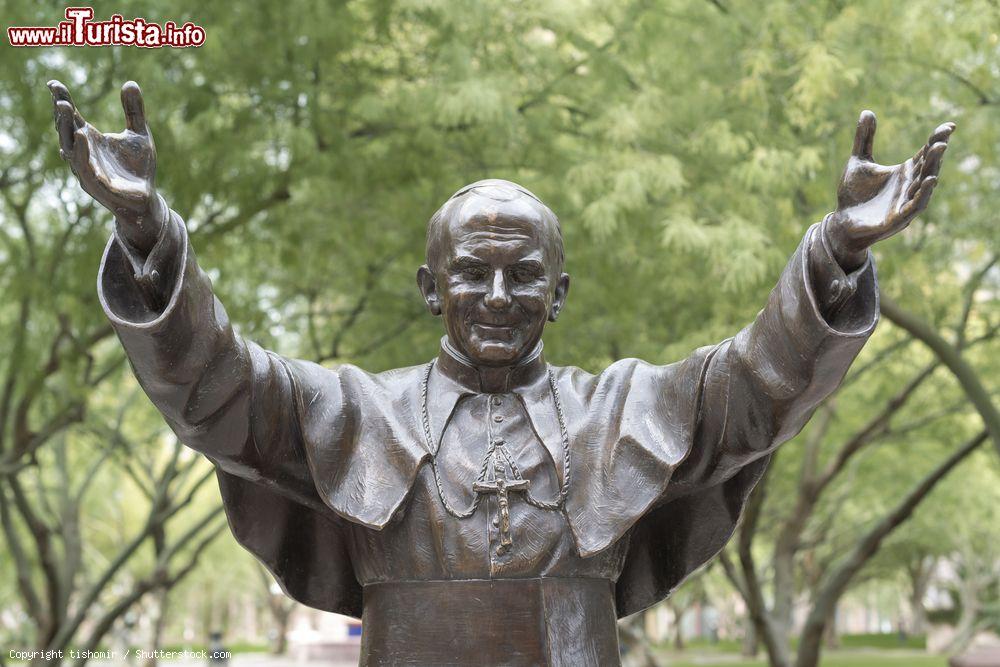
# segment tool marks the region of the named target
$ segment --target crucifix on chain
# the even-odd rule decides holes
[[[530,480],[518,479],[508,481],[498,455],[494,462],[495,476],[493,482],[480,481],[474,482],[473,489],[477,494],[484,494],[491,493],[496,495],[498,503],[499,514],[500,544],[497,549],[497,555],[505,553],[512,545],[510,524],[509,501],[508,492],[521,491],[527,491]]]

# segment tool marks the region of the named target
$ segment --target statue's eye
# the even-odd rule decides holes
[[[481,268],[473,267],[467,267],[460,272],[463,279],[473,281],[479,281],[485,279],[487,272]]]
[[[511,271],[511,277],[514,282],[525,283],[534,281],[536,278],[535,274],[529,270],[521,268],[516,268]]]

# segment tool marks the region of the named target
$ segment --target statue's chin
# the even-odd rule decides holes
[[[518,349],[513,349],[508,345],[497,343],[495,344],[486,344],[473,351],[473,353],[470,357],[472,361],[478,365],[489,366],[501,366],[510,365],[516,362],[520,355]]]
[[[505,366],[514,364],[527,352],[519,341],[488,339],[477,339],[473,340],[467,355],[475,364],[485,366]]]

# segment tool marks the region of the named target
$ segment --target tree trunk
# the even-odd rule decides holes
[[[832,649],[836,649],[840,647],[839,634],[837,619],[837,611],[836,605],[828,620],[824,640],[825,648]]]
[[[256,567],[266,607],[272,620],[272,626],[269,632],[270,638],[270,650],[273,655],[283,655],[287,650],[287,637],[288,627],[296,604],[282,593],[272,591],[272,580],[271,576],[264,567],[258,564]]]
[[[927,612],[923,602],[924,595],[920,592],[919,596],[915,593],[911,598],[910,604],[911,608],[911,613],[910,634],[914,636],[922,636],[927,634]]]
[[[644,614],[635,614],[630,617],[618,623],[623,656],[623,665],[630,667],[658,667],[652,648],[644,632]]]
[[[284,655],[287,651],[287,638],[288,628],[291,616],[291,609],[288,609],[280,618],[276,618],[276,633],[271,643],[271,653],[274,655]]]
[[[744,623],[744,634],[741,646],[741,656],[748,658],[755,658],[759,652],[759,642],[754,624],[749,620]]]
[[[673,642],[673,646],[676,651],[683,651],[685,647],[682,622],[683,618],[683,610],[679,608],[672,608],[674,620],[673,626],[674,633]]]
[[[988,587],[993,576],[992,567],[986,566],[988,574],[984,575],[977,562],[977,555],[969,555],[965,560],[964,567],[959,566],[960,574],[958,590],[961,612],[955,630],[955,635],[946,648],[944,653],[953,654],[963,651],[973,639],[976,633],[980,630],[981,614],[983,610],[983,592]]]
[[[782,541],[779,537],[779,541],[776,545],[773,559],[774,573],[773,585],[774,591],[774,601],[771,616],[775,631],[780,639],[786,642],[790,639],[792,630],[792,618],[795,593],[795,557],[796,545]],[[797,531],[792,537],[797,541],[799,535]]]
[[[748,500],[738,539],[738,553],[745,586],[743,593],[751,619],[755,627],[757,638],[763,643],[772,667],[790,667],[791,661],[787,639],[782,637],[774,625],[773,620],[767,609],[752,550],[753,541],[763,504],[766,496],[770,472],[774,467],[769,466]]]
[[[910,586],[909,605],[911,614],[910,633],[916,636],[926,635],[927,629],[927,613],[924,600],[936,562],[935,558],[921,555],[906,568]]]
[[[169,590],[165,588],[159,591],[154,597],[155,614],[150,641],[151,650],[155,652],[161,647],[167,616],[167,611],[169,599]],[[158,662],[154,654],[145,661],[145,667],[157,667]]]

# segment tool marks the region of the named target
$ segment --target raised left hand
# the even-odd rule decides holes
[[[873,160],[872,150],[876,127],[875,113],[866,110],[862,112],[858,124],[852,152],[838,187],[838,209],[827,222],[827,235],[836,259],[845,268],[854,268],[862,264],[868,247],[901,231],[926,207],[936,184],[942,158],[956,124],[949,122],[941,124],[930,136],[926,144],[911,158],[900,164],[889,166],[880,165]]]

